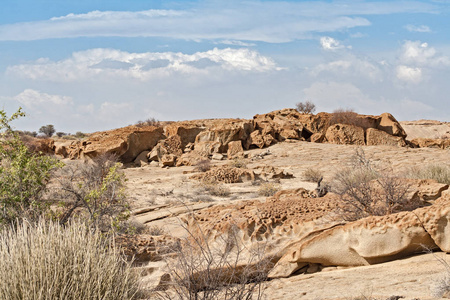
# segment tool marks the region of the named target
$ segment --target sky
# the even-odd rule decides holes
[[[91,132],[122,127],[151,118],[168,121],[214,118],[251,118],[255,115],[285,108],[294,108],[297,102],[312,101],[319,111],[333,112],[338,109],[351,109],[362,114],[378,115],[384,112],[392,113],[398,120],[433,119],[450,122],[450,0],[418,1],[261,1],[209,0],[191,1],[173,0],[2,0],[0,12],[0,108],[11,114],[21,106],[28,116],[12,124],[18,129],[36,131],[43,125],[52,124],[61,132]]]

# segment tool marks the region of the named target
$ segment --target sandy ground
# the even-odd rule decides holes
[[[403,296],[407,299],[433,299],[429,288],[446,268],[430,253],[405,259],[372,266],[342,269],[330,268],[318,273],[293,276],[289,278],[273,280],[267,283],[266,299],[349,299],[363,295],[385,299],[391,296]],[[200,209],[219,203],[226,203],[258,198],[265,200],[257,194],[258,186],[248,182],[227,185],[231,193],[228,197],[205,196],[197,181],[190,178],[194,171],[194,167],[165,168],[145,166],[125,168],[125,172],[128,179],[127,186],[134,210],[139,212],[135,218],[148,226],[160,226],[167,232],[176,236],[183,236],[184,232],[179,225],[179,218],[188,211]],[[304,181],[303,172],[309,168],[319,169],[323,174],[325,182],[330,182],[336,172],[347,166],[357,147],[349,145],[320,144],[295,141],[276,144],[269,148],[272,154],[259,161],[245,159],[248,168],[253,169],[259,166],[273,166],[293,173],[293,178],[280,180],[280,188],[285,189],[302,187],[312,190],[317,184]],[[363,146],[366,156],[381,168],[397,173],[407,172],[411,167],[424,166],[428,164],[450,164],[450,150],[430,148],[415,149],[384,146]],[[245,152],[250,157],[265,150],[254,149]],[[222,165],[230,162],[229,161],[212,161],[212,165]]]

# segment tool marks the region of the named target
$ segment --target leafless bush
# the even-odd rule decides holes
[[[181,246],[176,249],[176,258],[168,261],[171,279],[169,285],[171,289],[156,294],[161,299],[262,299],[263,293],[263,283],[267,278],[267,272],[272,265],[269,260],[264,258],[264,247],[260,247],[250,251],[239,237],[237,226],[230,226],[229,230],[218,241],[210,242],[202,229],[195,222],[194,228],[182,225],[189,236],[181,242]]]
[[[139,127],[149,126],[153,126],[157,127],[161,126],[161,122],[158,120],[154,118],[148,118],[147,120],[143,121],[138,121],[135,125]]]
[[[267,182],[261,184],[258,189],[258,194],[262,196],[266,196],[267,197],[272,196],[276,193],[281,189],[281,186],[279,184],[271,182]]]
[[[203,179],[199,184],[200,189],[204,191],[209,193],[211,195],[215,196],[226,197],[230,195],[230,189],[224,184],[218,182],[214,180]]]
[[[215,200],[209,195],[197,195],[191,198],[191,202],[212,202]]]
[[[201,172],[205,172],[210,170],[211,168],[211,163],[209,159],[204,159],[206,160],[202,160],[197,163],[195,169]]]
[[[167,233],[161,226],[153,225],[147,229],[147,232],[151,235],[157,236],[159,235],[163,235]]]
[[[246,168],[247,166],[245,160],[241,158],[236,158],[232,160],[229,163],[229,164],[231,167],[240,168]]]
[[[99,228],[102,230],[118,229],[122,222],[127,220],[129,216],[129,205],[124,191],[125,176],[121,170],[121,164],[117,162],[117,156],[111,155],[100,155],[91,161],[80,163],[74,163],[66,165],[57,176],[56,187],[50,196],[59,201],[63,207],[63,212],[60,219],[62,224],[67,223],[69,219],[75,216],[88,220],[94,228]]]
[[[441,183],[450,184],[450,166],[444,165],[432,164],[428,165],[419,167],[414,167],[409,169],[405,177],[411,178],[422,179],[433,179]]]
[[[345,124],[352,125],[360,127],[367,128],[371,127],[368,120],[367,119],[358,117],[358,114],[352,109],[336,109],[332,114],[332,116],[330,120],[330,125],[339,124]]]
[[[307,168],[303,173],[303,178],[307,181],[316,183],[321,179],[319,178],[323,178],[323,173],[319,170],[315,168]]]
[[[315,112],[316,108],[315,104],[310,101],[305,101],[307,102],[300,102],[296,103],[296,107],[297,111],[303,114],[312,114]]]
[[[371,215],[384,215],[403,210],[410,210],[418,207],[420,203],[414,203],[410,202],[407,196],[411,186],[403,179],[389,173],[379,171],[367,157],[362,149],[357,149],[352,158],[352,167],[343,169],[336,173],[333,183],[332,190],[336,193],[340,195],[344,204],[342,215],[346,220],[353,220],[365,217]]]

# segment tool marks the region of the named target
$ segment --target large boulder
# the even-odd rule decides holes
[[[84,156],[92,158],[102,154],[116,154],[124,162],[131,162],[143,151],[152,149],[164,136],[162,127],[146,126],[143,127],[131,126],[126,127],[113,130],[101,132],[96,132],[78,144],[78,149],[74,149],[70,152],[74,152],[78,155],[77,159]]]
[[[391,135],[398,136],[404,138],[407,136],[405,131],[402,127],[401,125],[391,114],[387,113],[384,113],[380,115],[378,124],[376,129],[378,129],[387,133]]]
[[[326,132],[325,137],[329,143],[338,144],[363,145],[365,145],[365,140],[364,129],[353,125],[343,124],[336,124],[329,127]]]
[[[391,135],[386,132],[376,129],[372,128],[368,128],[366,132],[366,141],[367,145],[380,145],[399,146],[403,147],[407,145],[404,138],[403,137]]]
[[[233,119],[221,119],[223,120],[218,120],[213,124],[207,130],[203,131],[196,136],[195,143],[196,144],[204,142],[216,142],[220,144],[219,149],[219,153],[226,153],[228,149],[228,143],[235,141],[245,141],[250,135],[253,130],[253,126],[251,122],[247,120]]]
[[[233,141],[229,143],[228,144],[228,148],[227,155],[228,159],[243,158],[244,156],[244,152],[241,141]]]
[[[416,148],[425,148],[427,147],[432,148],[449,149],[450,147],[450,139],[437,139],[419,138],[415,138],[410,141],[410,145]]]
[[[168,137],[177,136],[179,137],[181,142],[181,146],[183,149],[190,143],[194,143],[198,134],[205,130],[206,130],[205,124],[199,121],[184,121],[180,122],[175,122],[168,125],[164,128],[165,135]]]

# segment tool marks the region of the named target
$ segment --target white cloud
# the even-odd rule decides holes
[[[414,32],[427,33],[431,32],[431,30],[429,26],[424,25],[416,26],[411,24],[407,24],[409,25],[404,26],[404,28],[411,32]]]
[[[27,89],[13,98],[21,104],[26,108],[31,109],[39,108],[55,109],[55,107],[60,108],[63,106],[69,106],[73,104],[73,101],[71,97],[58,95],[52,95],[45,93],[40,92],[32,89]]]
[[[441,67],[450,66],[450,60],[448,56],[441,55],[437,52],[435,48],[429,46],[426,42],[422,43],[421,41],[405,41],[402,47],[401,52],[400,61],[404,64],[419,66],[426,66]]]
[[[419,68],[410,67],[402,65],[401,65],[396,68],[396,74],[397,78],[403,81],[414,83],[419,83],[422,79],[422,70]]]
[[[332,76],[340,76],[344,75],[350,76],[363,77],[368,78],[372,80],[381,80],[383,76],[379,66],[369,61],[350,56],[345,59],[333,61],[328,63],[318,65],[311,70],[311,75],[316,76],[323,75],[332,73]]]
[[[331,37],[325,36],[327,37],[321,37],[320,40],[321,48],[327,51],[337,51],[335,50],[346,48],[351,49],[351,46],[346,46],[342,45],[339,41]]]
[[[204,52],[198,52],[191,55],[180,53],[169,52],[155,53],[151,52],[141,53],[132,53],[111,49],[94,49],[73,53],[70,58],[58,61],[51,61],[47,59],[39,59],[32,63],[12,66],[8,67],[7,72],[25,78],[62,82],[67,82],[81,80],[87,80],[91,78],[130,78],[142,80],[165,77],[175,74],[199,74],[208,75],[211,70],[239,71],[248,72],[263,72],[279,70],[275,63],[271,58],[263,56],[256,51],[245,49],[214,49]]]
[[[214,42],[214,44],[221,44],[237,46],[246,47],[252,47],[257,45],[253,43],[248,43],[240,41],[234,40],[220,40],[222,41]]]
[[[92,37],[99,36],[140,37],[166,37],[191,40],[212,39],[259,41],[274,43],[286,42],[298,39],[311,38],[311,34],[317,33],[341,31],[351,28],[372,25],[369,21],[361,16],[400,13],[432,13],[438,10],[437,6],[416,1],[408,1],[407,5],[402,2],[358,2],[347,5],[340,2],[311,1],[307,2],[255,1],[201,1],[190,5],[188,9],[169,10],[127,11],[95,11],[82,14],[70,14],[66,16],[56,17],[47,20],[0,25],[0,41],[13,40],[34,40],[56,38]]]

